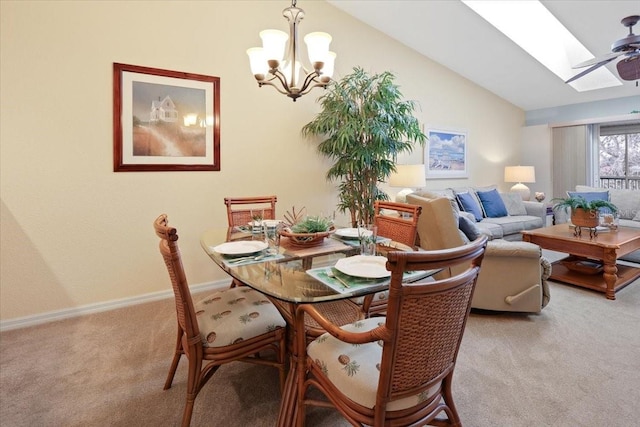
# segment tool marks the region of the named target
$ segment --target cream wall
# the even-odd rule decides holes
[[[151,224],[156,215],[166,212],[178,231],[188,277],[193,285],[225,280],[225,276],[206,256],[199,245],[199,235],[204,229],[227,223],[222,197],[277,193],[279,212],[304,205],[309,212],[333,211],[336,199],[334,185],[324,181],[328,163],[316,154],[314,141],[302,140],[299,129],[317,114],[318,89],[294,103],[271,88],[258,88],[249,70],[245,49],[259,43],[258,31],[268,27],[287,29],[281,10],[290,4],[286,1],[127,1],[0,1],[1,157],[1,245],[0,320],[7,321],[130,299],[143,299],[170,289]],[[427,126],[468,131],[470,179],[428,182],[426,187],[495,183],[505,186],[502,180],[503,166],[519,161],[523,111],[346,15],[324,2],[304,1],[297,4],[308,13],[301,26],[301,34],[324,29],[335,37],[331,48],[337,52],[337,78],[359,65],[372,72],[393,71],[405,97],[419,102],[417,116]],[[112,62],[219,76],[221,80],[221,172],[113,173],[112,168]],[[423,154],[420,148],[404,160],[421,163]]]

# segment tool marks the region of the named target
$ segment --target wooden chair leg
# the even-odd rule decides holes
[[[176,346],[174,355],[166,381],[165,380],[164,391],[170,388],[173,380],[181,357],[183,353],[181,339],[183,334],[181,329],[178,325],[178,330]]]
[[[184,411],[183,416],[183,418],[181,426],[184,427],[189,427],[190,425],[192,415],[195,398],[193,396],[191,399],[187,398],[187,400]]]
[[[279,371],[279,379],[281,395],[283,393],[288,370],[285,362],[287,358],[286,340],[283,340],[279,346],[278,360],[280,364]],[[287,332],[286,331],[282,333],[286,336]]]
[[[182,427],[189,427],[193,411],[195,400],[201,387],[201,378],[202,360],[193,360],[189,358],[188,378],[187,382],[186,401],[183,416]]]

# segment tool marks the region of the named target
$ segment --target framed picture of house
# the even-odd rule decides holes
[[[425,160],[426,176],[432,178],[440,178],[444,179],[457,178],[468,178],[467,163],[467,133],[459,131],[432,129],[428,129],[427,133],[428,141],[425,151]]]
[[[138,66],[113,63],[113,120],[114,142],[114,171],[220,171],[220,78],[210,76]]]

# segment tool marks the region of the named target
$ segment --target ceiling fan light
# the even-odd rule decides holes
[[[622,60],[617,63],[617,69],[619,74],[622,79],[627,81],[640,80],[640,56],[636,56],[631,58]]]

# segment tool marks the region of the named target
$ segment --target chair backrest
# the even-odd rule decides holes
[[[252,211],[260,210],[263,215],[263,219],[276,219],[276,208],[277,196],[272,195],[270,196],[244,197],[240,198],[229,197],[225,197],[224,202],[227,208],[228,224],[231,227],[246,225],[253,220],[252,215]]]
[[[388,254],[387,268],[392,272],[384,336],[390,337],[383,346],[377,404],[384,408],[389,400],[422,393],[428,399],[432,395],[428,392],[453,371],[469,312],[473,293],[486,246],[487,237],[483,236],[469,244],[455,248],[437,251],[413,252],[392,252]],[[442,268],[454,264],[461,264],[467,266],[463,272],[453,277],[430,282],[402,284],[403,272]]]
[[[416,245],[417,229],[418,220],[422,211],[422,207],[412,204],[383,201],[374,201],[374,222],[378,229],[378,235],[384,237],[390,238],[394,241],[413,247]]]
[[[201,344],[199,329],[192,299],[188,284],[181,259],[180,251],[177,243],[178,237],[176,229],[168,226],[167,214],[161,214],[154,222],[154,228],[157,235],[161,239],[159,243],[159,248],[165,262],[171,281],[174,293],[178,323],[180,328],[186,336],[185,338],[189,341],[197,339]]]

